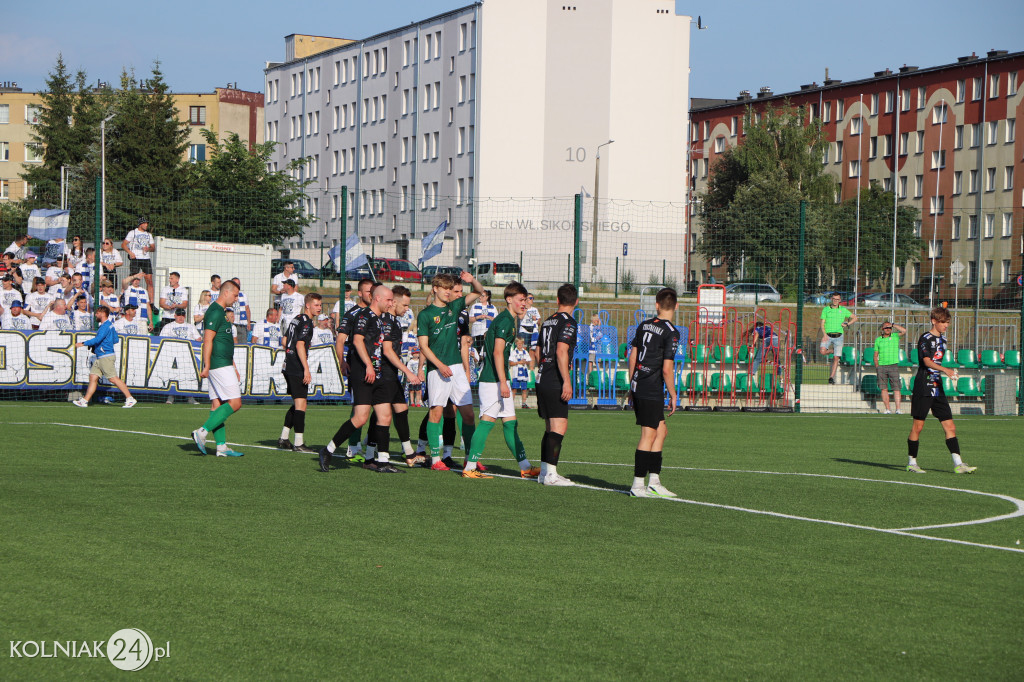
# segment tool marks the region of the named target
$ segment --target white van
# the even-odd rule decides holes
[[[505,285],[514,281],[521,281],[521,269],[518,263],[479,262],[475,265],[473,271],[474,276],[483,284],[488,286],[497,285]]]

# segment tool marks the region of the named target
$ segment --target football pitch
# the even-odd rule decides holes
[[[200,457],[188,436],[208,414],[202,407],[141,403],[135,408],[4,402],[0,504],[2,641],[105,641],[121,628],[139,628],[169,654],[145,667],[148,675],[173,679],[1020,679],[1024,659],[1024,466],[1021,419],[957,417],[958,435],[973,475],[955,475],[938,423],[927,424],[918,458],[927,475],[905,473],[908,417],[680,413],[670,418],[662,479],[680,500],[628,498],[637,430],[630,412],[572,412],[558,470],[582,486],[552,489],[521,480],[499,434],[492,434],[483,460],[499,478],[478,481],[422,468],[384,475],[340,464],[329,474],[318,473],[316,456],[276,450],[286,405],[247,406],[227,422],[228,440],[245,458]],[[119,673],[105,658],[14,658],[0,641],[3,679],[107,679]],[[310,407],[306,441],[319,448],[349,414],[349,407]],[[519,412],[521,436],[536,463],[543,427],[533,410]],[[423,410],[412,410],[413,437]]]

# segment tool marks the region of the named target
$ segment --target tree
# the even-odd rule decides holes
[[[804,126],[804,110],[787,106],[767,110],[759,121],[755,121],[749,107],[745,116],[745,138],[743,144],[725,151],[713,166],[707,193],[701,197],[701,215],[704,231],[698,250],[711,261],[721,259],[732,274],[741,269],[778,287],[796,284],[799,241],[799,203],[809,201],[805,254],[810,264],[823,255],[821,237],[826,233],[827,217],[835,195],[836,180],[824,172],[821,158],[828,143],[818,120]]]
[[[195,163],[190,183],[194,189],[193,208],[204,216],[203,222],[184,236],[196,238],[214,238],[228,242],[258,244],[278,244],[287,238],[299,235],[310,220],[302,209],[304,183],[300,183],[285,172],[272,172],[267,169],[276,142],[257,144],[250,150],[237,133],[230,133],[221,143],[214,131],[203,129],[202,134],[206,141],[208,160]],[[300,165],[302,161],[294,161],[290,167]]]

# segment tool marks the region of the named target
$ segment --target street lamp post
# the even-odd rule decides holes
[[[105,192],[105,131],[106,123],[114,117],[114,114],[111,115],[102,120],[100,125],[101,131],[101,217],[102,231],[101,236],[105,241],[106,235],[106,215]]]
[[[592,229],[591,279],[592,284],[597,283],[597,249],[598,227],[599,195],[600,169],[600,151],[602,147],[612,144],[615,140],[608,140],[607,142],[598,145],[596,152],[595,173],[594,210]]]

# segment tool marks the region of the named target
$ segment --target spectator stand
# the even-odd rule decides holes
[[[724,345],[727,325],[727,318],[725,304],[726,297],[725,286],[717,284],[707,284],[698,286],[697,295],[697,304],[693,326],[692,350],[690,354],[690,372],[686,379],[685,388],[690,402],[684,409],[694,411],[710,411],[714,408],[710,403],[710,387],[709,383],[712,355],[710,348]]]
[[[582,331],[590,328],[586,325],[581,325],[583,311],[577,307],[573,312],[573,316],[578,325],[577,342],[572,354],[570,371],[573,388],[573,394],[569,402],[570,409],[589,409],[586,372],[589,361],[589,335]]]
[[[587,380],[587,387],[595,392],[595,408],[613,409],[618,408],[616,396],[616,374],[618,367],[618,333],[616,328],[609,323],[609,311],[601,310],[597,313],[600,323],[596,328],[588,325],[582,328],[583,334],[577,335],[583,337],[587,344],[588,357],[592,352],[594,356],[594,369],[590,371]],[[597,342],[592,344],[592,338]]]

